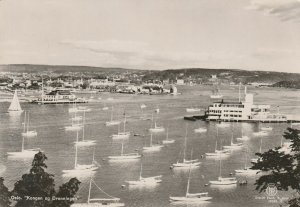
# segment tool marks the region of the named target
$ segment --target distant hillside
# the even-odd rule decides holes
[[[213,75],[217,75],[218,81],[225,83],[233,82],[237,83],[241,82],[245,84],[256,82],[274,84],[280,82],[284,85],[289,85],[285,82],[300,82],[300,74],[296,73],[290,73],[266,71],[251,71],[236,69],[216,69],[198,68],[176,69],[160,70],[162,71],[152,70],[139,70],[135,69],[113,68],[82,66],[38,65],[21,64],[19,65],[0,65],[0,71],[18,72],[21,73],[23,72],[36,73],[58,74],[65,77],[72,76],[80,77],[82,75],[86,77],[99,77],[99,75],[105,77],[117,74],[135,74],[138,76],[126,76],[129,80],[134,81],[134,77],[140,77],[144,81],[149,81],[153,80],[157,81],[168,80],[174,81],[177,79],[182,79],[199,83],[206,83]]]
[[[178,79],[187,79],[191,77],[194,78],[198,78],[205,82],[213,75],[217,75],[218,79],[225,80],[236,82],[249,83],[255,82],[274,83],[281,81],[300,81],[300,74],[294,73],[273,72],[269,71],[253,71],[226,69],[216,69],[194,68],[191,69],[168,70],[160,71],[149,71],[143,78],[144,80],[153,79],[166,79],[168,78],[173,80]]]
[[[116,68],[105,68],[101,67],[81,66],[72,66],[52,65],[40,65],[20,64],[13,64],[11,65],[0,65],[0,71],[19,72],[28,72],[32,73],[41,72],[52,72],[56,73],[77,72],[112,72],[110,73],[119,72],[135,71],[130,69]]]
[[[278,82],[272,85],[274,87],[278,87],[291,88],[300,89],[300,81],[282,81]]]

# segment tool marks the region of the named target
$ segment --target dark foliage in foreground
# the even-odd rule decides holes
[[[300,130],[295,129],[291,128],[287,128],[284,134],[284,138],[291,142],[290,149],[290,153],[286,153],[280,150],[282,147],[277,147],[266,152],[262,153],[256,153],[259,158],[257,163],[255,163],[252,169],[258,169],[266,173],[258,178],[255,183],[256,189],[261,192],[265,190],[271,183],[276,185],[278,189],[287,191],[288,190],[292,190],[296,191],[299,196],[300,190]],[[288,203],[290,207],[296,207],[300,206],[300,197],[296,197],[297,198],[290,199]]]
[[[13,202],[15,207],[68,207],[75,202],[71,200],[52,200],[52,196],[63,198],[74,198],[79,188],[80,181],[75,178],[70,179],[68,182],[59,187],[59,191],[57,193],[55,190],[55,185],[53,175],[44,171],[48,166],[44,163],[47,159],[46,154],[40,152],[35,155],[32,163],[32,167],[29,173],[23,175],[21,180],[17,181],[14,185],[14,189],[10,193],[3,183],[4,179],[0,177],[0,206],[6,207],[11,205]],[[14,201],[10,200],[12,196],[22,198]]]

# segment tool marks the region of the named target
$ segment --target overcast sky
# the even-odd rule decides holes
[[[81,65],[151,69],[162,69],[192,67],[227,68],[237,68],[253,70],[272,70],[290,72],[300,72],[300,0],[4,0],[0,1],[0,64],[19,63],[69,65]]]

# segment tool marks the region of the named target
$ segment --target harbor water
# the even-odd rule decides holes
[[[226,177],[237,169],[241,169],[245,166],[246,154],[248,158],[247,165],[250,166],[250,159],[255,157],[254,153],[259,151],[261,138],[262,140],[262,152],[280,145],[282,134],[290,124],[284,123],[249,123],[233,122],[221,127],[215,122],[195,121],[187,121],[182,118],[187,115],[186,108],[195,107],[204,109],[213,101],[208,97],[211,93],[209,86],[183,86],[178,89],[182,94],[177,96],[167,95],[151,95],[115,94],[105,93],[93,94],[93,100],[81,106],[86,106],[92,110],[86,112],[85,139],[93,139],[98,143],[94,146],[78,147],[78,164],[91,164],[93,157],[93,153],[95,149],[95,160],[101,165],[93,176],[93,180],[107,193],[118,198],[127,206],[134,207],[196,206],[218,207],[263,206],[278,206],[281,201],[268,200],[264,192],[260,193],[255,190],[255,180],[259,174],[253,177],[237,176],[238,180],[247,180],[248,185],[240,185],[217,187],[205,185],[211,180],[216,180],[220,173],[221,164],[221,175]],[[74,168],[76,132],[72,131],[66,131],[64,127],[71,125],[71,119],[74,114],[67,111],[72,105],[41,105],[26,103],[21,103],[22,108],[30,114],[30,129],[35,129],[38,133],[37,137],[25,138],[25,148],[40,148],[47,156],[47,172],[55,175],[56,187],[70,178],[63,176],[62,171]],[[7,156],[7,152],[21,151],[24,114],[13,116],[7,113],[9,102],[0,102],[0,176],[4,177],[6,185],[11,189],[16,181],[20,180],[22,175],[29,171],[32,159],[13,159]],[[300,96],[299,91],[295,90],[267,88],[251,88],[247,91],[254,94],[254,103],[261,104],[270,104],[274,113],[280,109],[280,113],[296,116],[300,114]],[[190,193],[208,192],[213,197],[211,201],[199,204],[178,204],[170,203],[169,196],[185,196],[189,170],[170,168],[172,164],[183,159],[184,139],[187,126],[187,135],[186,158],[190,159],[192,150],[194,159],[199,158],[201,162],[200,167],[192,169],[190,179]],[[123,119],[123,114],[127,116],[126,130],[131,132],[130,138],[124,140],[124,153],[138,152],[143,154],[142,158],[134,161],[128,161],[110,162],[107,157],[121,154],[122,140],[112,140],[111,135],[118,132],[118,126],[105,126],[105,122],[111,119],[111,106],[114,107],[113,119]],[[149,145],[150,141],[149,129],[152,125],[151,120],[142,120],[141,117],[151,117],[152,113],[157,125],[168,128],[170,139],[175,139],[175,143],[165,145],[160,151],[152,152],[143,152],[142,148]],[[239,150],[233,151],[228,158],[221,160],[204,158],[203,155],[207,152],[214,152],[216,140],[219,145],[230,145],[232,134],[234,138],[241,137],[241,133],[248,136],[250,140],[244,142],[244,147]],[[157,185],[133,187],[127,185],[125,181],[139,179],[141,161],[143,166],[142,177],[162,175],[162,182]],[[82,176],[77,202],[87,202],[89,176]],[[238,100],[238,87],[228,87],[221,90],[225,100]],[[252,133],[258,131],[261,126],[270,126],[274,128],[266,137],[255,137]],[[153,133],[153,143],[161,142],[166,137],[166,133]],[[91,197],[105,197],[103,193],[92,187]],[[194,133],[194,128],[206,127],[208,132],[200,133]],[[283,198],[291,195],[291,192],[278,192],[277,197]],[[104,105],[109,107],[109,110],[102,111]],[[140,104],[148,106],[141,111]],[[156,108],[160,109],[160,113],[155,113]],[[79,131],[80,139],[83,131]],[[80,111],[77,115],[83,115]]]

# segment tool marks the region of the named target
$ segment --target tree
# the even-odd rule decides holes
[[[4,180],[3,177],[0,177],[0,206],[3,207],[9,207],[11,202],[10,202],[9,198],[10,199],[11,194],[8,189],[4,184]]]
[[[300,130],[295,129],[291,128],[287,128],[283,136],[285,139],[289,140],[290,144],[290,153],[287,153],[281,150],[280,151],[281,147],[277,147],[266,152],[262,153],[256,153],[257,156],[259,156],[258,162],[253,165],[251,169],[258,169],[266,173],[258,178],[255,183],[257,191],[258,189],[261,192],[267,188],[269,183],[275,184],[278,189],[286,191],[289,190],[293,190],[297,192],[298,197],[289,200],[290,207],[296,207],[300,206],[300,199],[299,195],[300,191]]]
[[[47,159],[46,155],[42,152],[38,152],[34,157],[31,168],[29,173],[22,176],[22,179],[16,182],[12,191],[12,196],[18,197],[22,198],[16,202],[16,207],[57,207],[55,206],[68,207],[75,202],[71,201],[66,202],[62,200],[57,201],[52,199],[53,196],[65,198],[73,198],[78,191],[80,182],[75,178],[69,179],[71,180],[61,186],[57,194],[55,190],[55,185],[53,175],[44,171],[48,166],[44,163]],[[0,186],[1,188],[1,181]]]

